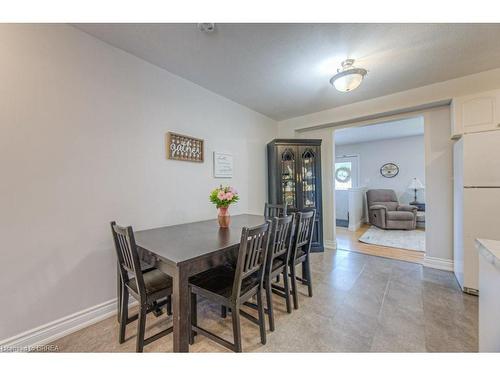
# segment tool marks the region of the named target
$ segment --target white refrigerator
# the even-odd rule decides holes
[[[457,279],[463,291],[468,293],[477,294],[479,289],[479,258],[474,239],[479,238],[500,240],[500,130],[463,135],[454,145],[454,271]]]

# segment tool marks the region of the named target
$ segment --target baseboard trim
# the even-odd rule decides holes
[[[454,265],[453,260],[445,259],[441,258],[431,257],[425,256],[423,265],[426,267],[443,270],[448,271],[453,271],[454,267]]]
[[[335,250],[337,249],[337,245],[336,241],[326,240],[324,242],[324,248],[330,250]]]
[[[361,228],[362,225],[364,221],[360,221],[351,225],[351,223],[349,223],[348,230],[351,231],[356,231],[360,228]]]
[[[25,352],[30,351],[33,347],[46,344],[84,328],[94,324],[114,315],[117,313],[117,298],[113,299],[64,317],[4,340],[0,342],[0,352],[15,351]],[[131,301],[130,307],[136,305],[138,301]]]

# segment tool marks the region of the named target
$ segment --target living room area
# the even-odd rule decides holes
[[[425,255],[425,226],[426,224],[424,115],[414,115],[409,117],[379,121],[361,126],[347,127],[334,131],[335,159],[333,175],[335,187],[334,194],[337,249],[351,251],[423,264]]]

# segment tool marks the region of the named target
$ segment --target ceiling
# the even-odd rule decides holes
[[[392,139],[413,136],[424,134],[424,122],[423,117],[420,116],[416,117],[399,120],[397,120],[366,126],[356,127],[341,129],[335,131],[335,145],[342,145],[381,140]]]
[[[500,67],[500,24],[217,24],[214,33],[202,33],[195,24],[75,24],[76,27],[102,40],[234,101],[277,120],[282,120],[310,113],[462,76]],[[355,58],[357,65],[370,71],[361,86],[351,93],[338,93],[328,81],[344,58]]]

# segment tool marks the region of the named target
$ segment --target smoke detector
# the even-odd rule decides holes
[[[197,26],[200,31],[206,33],[212,33],[214,30],[215,32],[215,23],[198,23]]]

